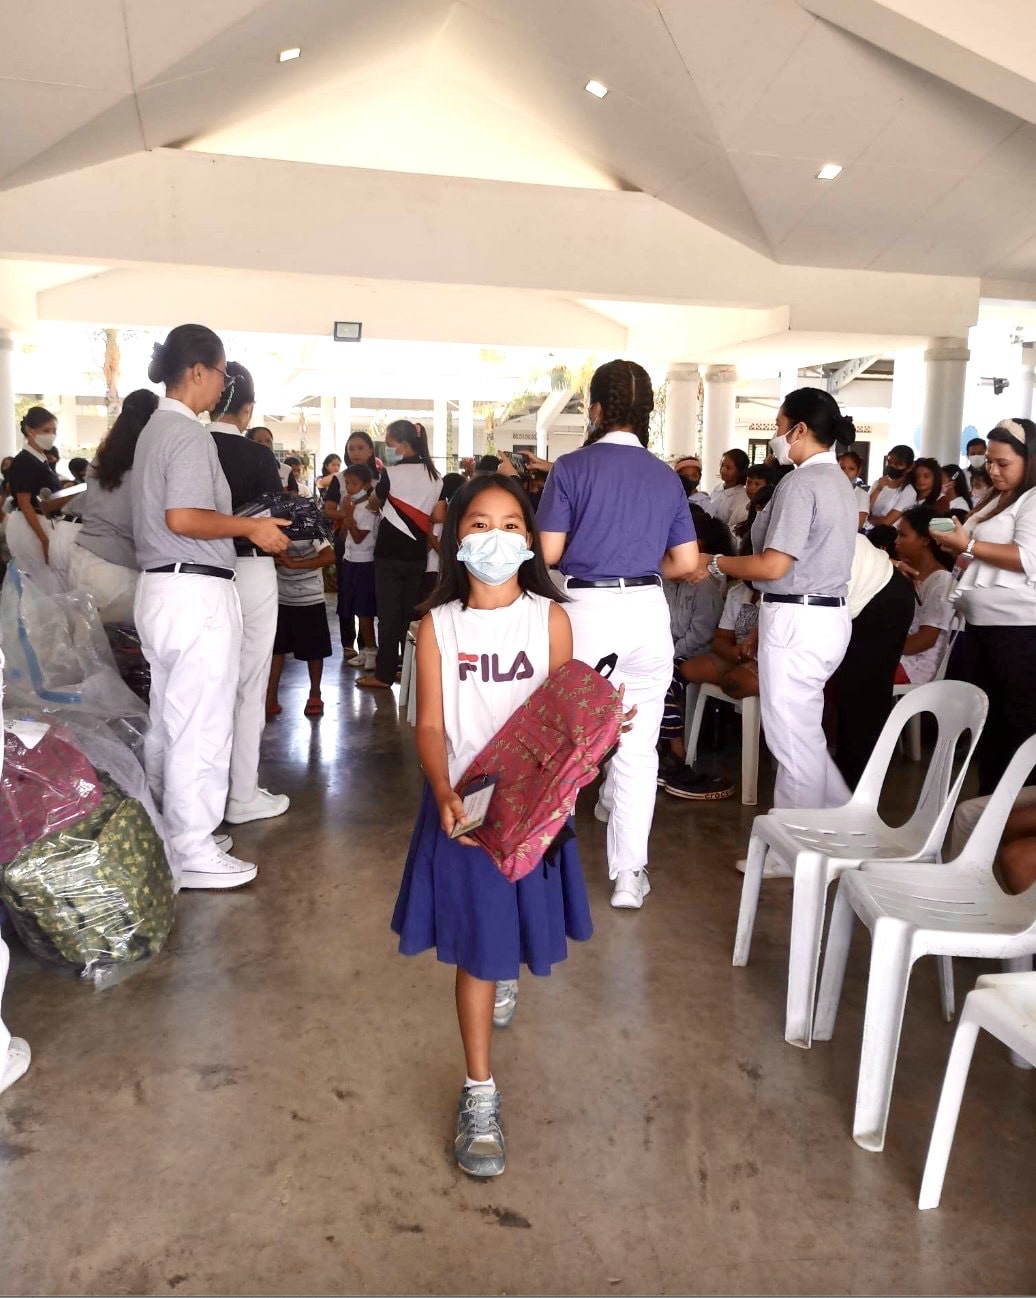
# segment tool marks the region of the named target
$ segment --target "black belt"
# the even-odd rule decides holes
[[[656,574],[629,578],[606,578],[592,580],[588,579],[570,578],[566,580],[566,588],[585,589],[637,587],[643,587],[652,585],[661,586],[661,578]]]
[[[158,574],[175,573],[202,575],[229,580],[233,580],[235,576],[234,570],[225,568],[193,563],[179,562],[147,570],[145,572]]]
[[[246,542],[239,542],[235,538],[235,551],[238,557],[251,557],[270,558],[272,562],[272,556],[267,554],[266,552]]]
[[[767,602],[826,607],[843,607],[846,603],[846,598],[811,594],[800,595],[773,593],[763,593],[762,598],[763,602]]]

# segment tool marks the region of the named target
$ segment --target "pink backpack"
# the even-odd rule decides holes
[[[571,660],[560,668],[515,711],[505,725],[475,759],[458,785],[461,790],[477,779],[493,776],[498,781],[485,823],[471,833],[509,881],[516,882],[531,872],[563,831],[581,789],[595,778],[601,761],[620,739],[623,710],[619,694],[607,680],[581,661]]]

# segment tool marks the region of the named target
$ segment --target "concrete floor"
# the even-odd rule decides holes
[[[120,986],[97,994],[15,955],[5,1017],[34,1047],[32,1072],[0,1100],[0,1291],[5,1294],[567,1293],[576,1294],[960,1294],[1032,1292],[1036,1278],[1036,1086],[987,1038],[979,1042],[941,1210],[917,1213],[919,1178],[952,1030],[940,1020],[932,961],[915,969],[885,1154],[864,1153],[849,1138],[868,951],[865,937],[855,945],[836,1040],[803,1053],[782,1041],[790,884],[766,882],[749,969],[729,965],[741,879],[731,867],[746,843],[752,815],[736,802],[694,805],[659,796],[652,855],[653,892],[641,914],[610,911],[602,829],[581,805],[580,835],[598,933],[548,980],[524,979],[518,1019],[497,1041],[494,1069],[503,1093],[510,1168],[497,1182],[469,1182],[451,1164],[451,1125],[463,1069],[452,1006],[452,969],[396,955],[388,924],[420,785],[409,733],[397,723],[395,698],[358,692],[336,661],[328,665],[325,718],[305,720],[302,665],[289,664],[282,693],[285,714],[267,729],[265,783],[294,797],[289,816],[236,832],[240,852],[261,862],[257,883],[239,893],[182,895],[175,932],[160,958]],[[961,998],[980,968],[959,962]]]

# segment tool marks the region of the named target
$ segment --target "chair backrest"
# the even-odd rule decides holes
[[[984,691],[966,682],[940,680],[916,687],[900,698],[887,720],[850,803],[872,812],[876,808],[896,746],[910,718],[928,711],[936,717],[937,737],[920,795],[907,827],[911,834],[924,840],[923,852],[935,854],[940,848],[987,716],[988,701]],[[970,733],[969,749],[954,780],[953,767],[959,741],[966,731]]]
[[[956,640],[962,629],[962,620],[956,616],[950,627],[945,648],[932,681],[941,681],[945,679],[951,656]]]
[[[1036,764],[1036,735],[1032,735],[1019,747],[981,814],[961,853],[951,864],[991,871],[994,859],[998,850],[1005,826],[1019,793]]]

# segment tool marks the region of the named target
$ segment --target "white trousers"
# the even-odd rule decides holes
[[[46,561],[38,537],[20,510],[6,516],[5,537],[12,557],[21,571],[33,581],[35,585],[49,594],[60,594],[63,590],[63,584],[58,574]],[[57,524],[41,515],[38,520],[48,536],[50,546],[54,545],[54,537],[58,527],[72,527],[66,523]]]
[[[67,585],[70,591],[85,591],[93,597],[101,620],[105,624],[133,624],[134,603],[139,571],[106,561],[78,544],[73,546],[67,565]]]
[[[566,589],[571,602],[565,606],[573,627],[574,657],[596,668],[604,659],[615,662],[609,676],[608,665],[600,668],[615,687],[625,685],[624,706],[627,711],[635,704],[638,711],[630,732],[623,735],[620,746],[609,763],[600,799],[608,813],[607,850],[609,877],[614,880],[620,871],[638,871],[648,865],[648,844],[657,793],[657,744],[666,693],[672,678],[673,648],[668,605],[659,585],[630,588]]]
[[[830,808],[844,805],[852,794],[830,757],[822,725],[825,685],[843,659],[850,638],[852,622],[847,608],[761,602],[758,651],[761,717],[768,747],[778,763],[773,805],[777,808]]]
[[[241,614],[234,581],[193,574],[142,574],[138,584],[133,617],[151,670],[150,726],[145,741],[145,763],[150,789],[163,811],[174,872],[181,871],[213,849],[212,834],[223,818],[227,799],[234,710],[241,653]]]
[[[257,795],[260,745],[265,723],[265,699],[277,622],[278,604],[278,588],[275,565],[271,557],[239,557],[236,566],[236,583],[241,612],[242,628],[240,667],[233,718],[233,739],[229,777],[229,796],[237,802],[251,802]]]

